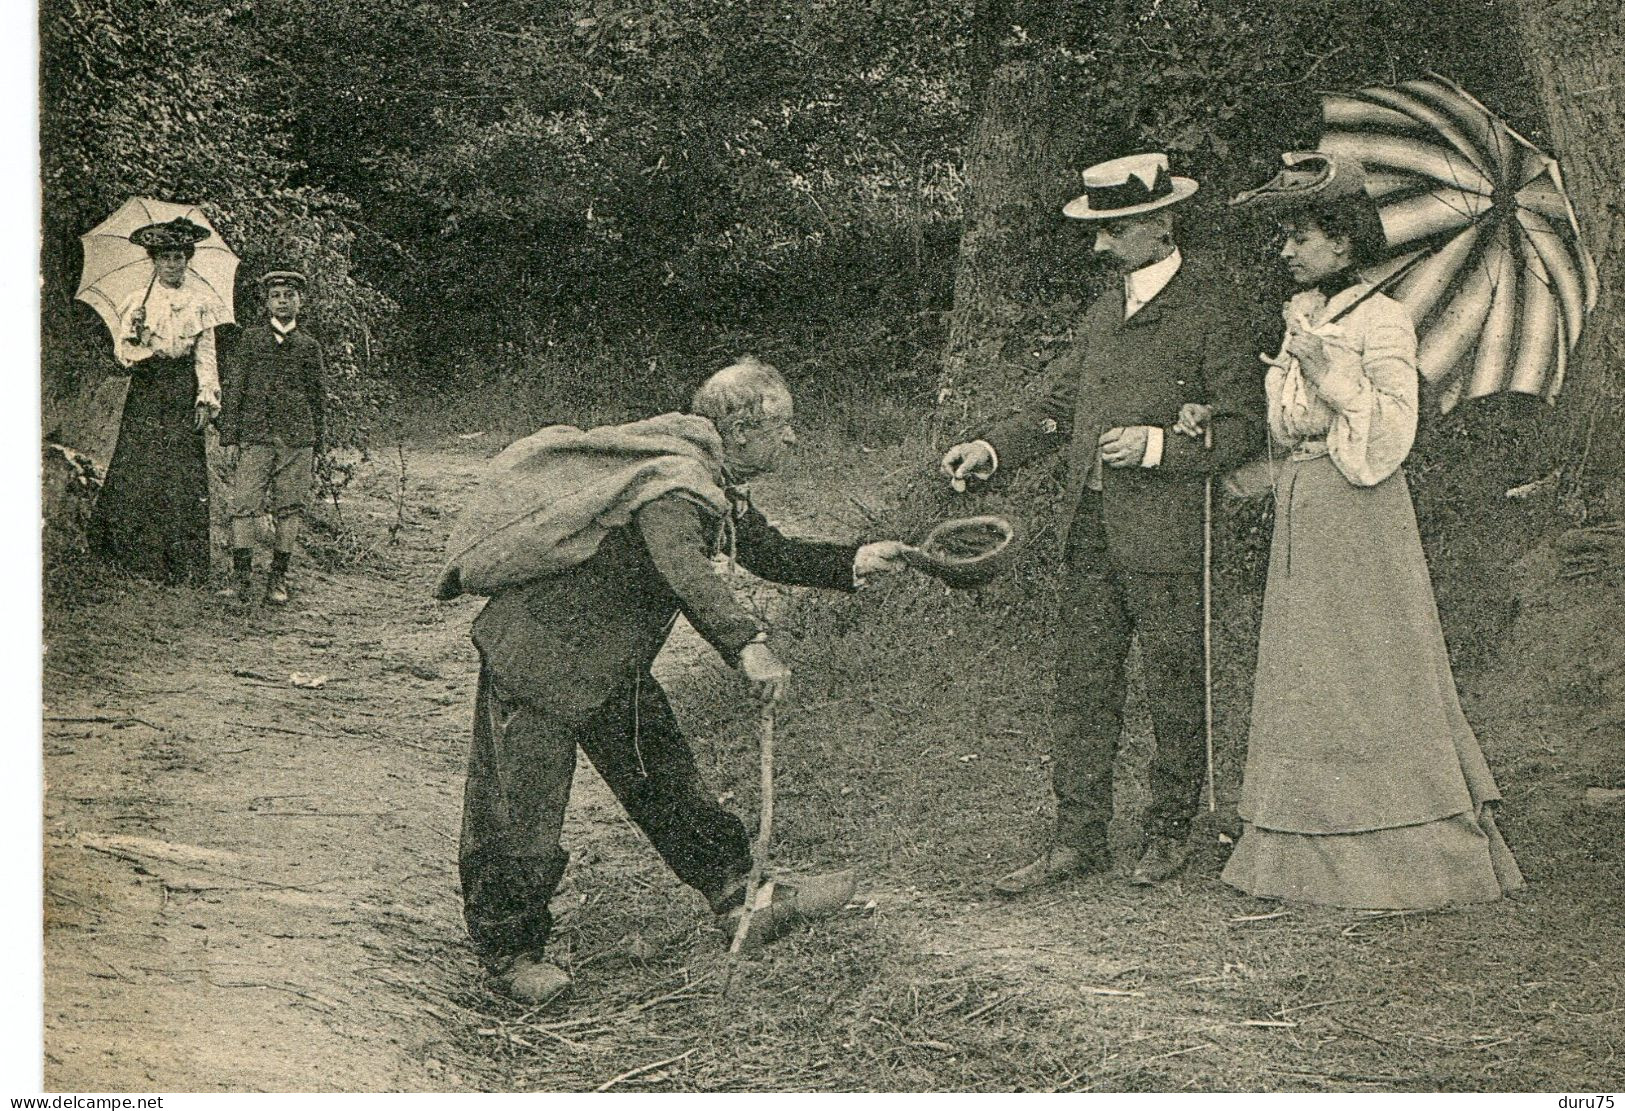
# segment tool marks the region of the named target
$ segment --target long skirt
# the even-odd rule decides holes
[[[140,575],[175,585],[203,580],[209,566],[209,489],[204,436],[193,428],[197,385],[192,358],[173,359],[154,357],[134,366],[121,420],[117,444],[88,527],[91,548],[99,557]]]
[[[1240,808],[1245,831],[1224,871],[1224,880],[1255,896],[1366,909],[1419,909],[1493,900],[1524,882],[1494,823],[1493,806],[1501,797],[1457,696],[1408,488],[1400,472],[1368,489],[1348,483],[1327,457],[1286,463],[1277,488],[1277,515],[1261,630],[1250,737]]]

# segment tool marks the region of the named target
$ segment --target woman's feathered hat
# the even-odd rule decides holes
[[[169,221],[144,225],[129,233],[129,240],[136,245],[149,250],[178,249],[190,248],[211,235],[209,230],[183,217],[178,217]]]
[[[1322,151],[1296,151],[1283,153],[1282,158],[1285,168],[1263,185],[1243,192],[1230,199],[1229,206],[1236,207],[1268,208],[1282,210],[1364,195],[1365,171],[1359,160]]]

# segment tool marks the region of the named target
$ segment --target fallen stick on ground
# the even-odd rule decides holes
[[[602,1092],[606,1091],[623,1081],[658,1069],[685,1059],[693,1054],[696,1050],[692,1048],[683,1053],[667,1059],[636,1067],[613,1077],[596,1088],[594,1092]]]
[[[996,999],[983,1005],[962,1017],[961,1021],[968,1022],[984,1015],[1016,998],[1023,993],[1014,993]]]
[[[1285,1008],[1277,1014],[1282,1017],[1294,1012],[1332,1006],[1361,1001],[1353,997],[1345,998],[1299,1005],[1293,1007]]]
[[[98,715],[96,716],[46,716],[42,719],[46,722],[59,723],[100,724],[120,725],[137,724],[146,726],[157,731],[164,731],[164,727],[160,726],[141,718],[130,716],[117,717]]]
[[[678,988],[646,1001],[607,1015],[594,1015],[542,1025],[530,1025],[527,1029],[542,1030],[557,1030],[589,1026],[593,1024],[616,1025],[661,1003],[692,995],[692,990],[710,978],[711,972],[687,981]]]
[[[309,1001],[330,1011],[337,1010],[337,1004],[317,995],[289,986],[266,982],[254,981],[218,981],[211,979],[205,974],[203,980],[215,987],[225,989],[265,989],[285,992]]]
[[[248,812],[260,816],[293,817],[334,818],[378,817],[387,816],[395,812],[376,811],[360,812],[283,811],[252,810]]]
[[[316,737],[319,735],[307,731],[272,725],[263,723],[249,722],[237,720],[228,720],[227,724],[248,729],[286,734],[307,737]]]

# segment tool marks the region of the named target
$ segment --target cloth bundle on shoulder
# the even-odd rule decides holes
[[[671,493],[683,495],[722,519],[729,512],[723,482],[721,441],[714,426],[703,417],[672,412],[637,422],[588,430],[562,425],[548,427],[510,445],[495,457],[448,539],[446,563],[434,593],[442,601],[465,593],[481,595],[565,571],[594,555],[609,530],[626,525],[642,505]]]

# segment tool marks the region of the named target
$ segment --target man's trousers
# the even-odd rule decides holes
[[[1057,626],[1056,687],[1053,717],[1052,779],[1057,805],[1056,842],[1086,849],[1096,847],[1113,810],[1112,775],[1123,725],[1129,648],[1137,632],[1155,738],[1146,829],[1150,834],[1183,837],[1197,809],[1205,768],[1204,697],[1201,577],[1199,573],[1144,573],[1117,565],[1107,548],[1097,495],[1087,495],[1072,528],[1063,568]]]
[[[522,701],[482,667],[478,686],[459,855],[465,918],[474,946],[486,963],[498,969],[517,954],[542,952],[553,922],[547,906],[569,862],[560,837],[579,745],[627,812],[679,878],[704,894],[718,913],[739,900],[750,865],[750,846],[741,819],[721,807],[707,790],[663,690],[647,672],[630,681],[584,718],[561,717]]]

